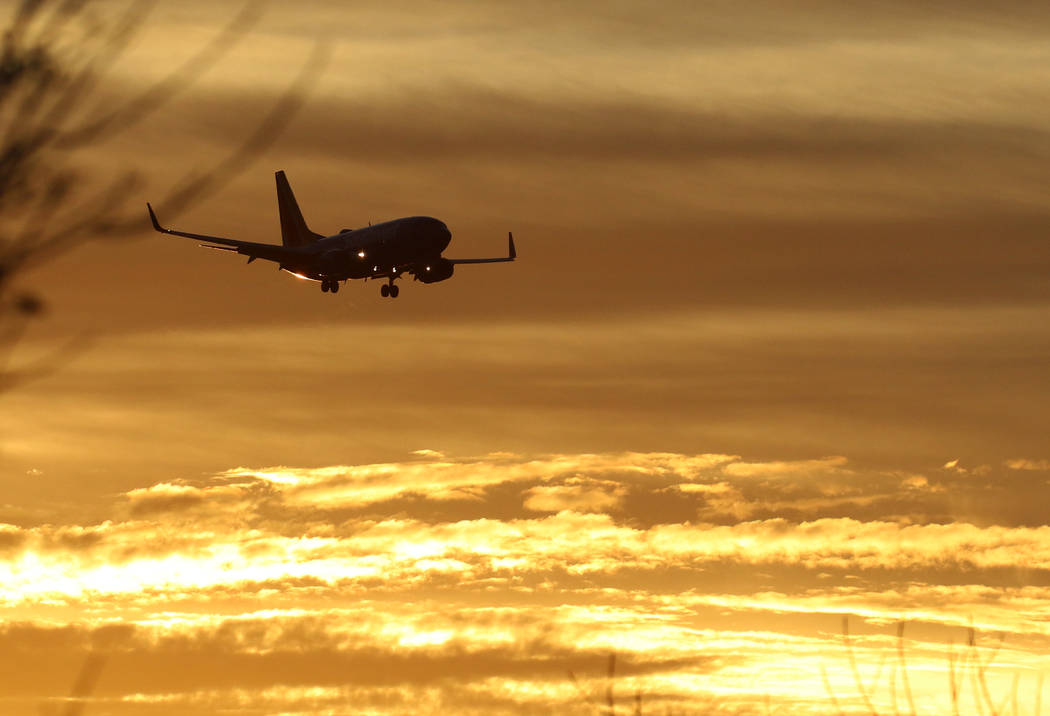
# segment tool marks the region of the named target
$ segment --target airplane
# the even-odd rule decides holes
[[[151,205],[146,203],[154,230],[162,233],[205,241],[202,247],[233,252],[248,256],[248,263],[260,259],[277,262],[279,268],[300,278],[319,282],[322,292],[337,293],[342,282],[353,279],[387,280],[379,290],[383,297],[397,298],[400,289],[394,282],[406,274],[425,284],[443,281],[452,276],[456,265],[515,261],[516,253],[512,233],[508,231],[508,256],[496,258],[452,259],[441,257],[451,240],[451,233],[444,223],[432,217],[420,216],[401,218],[357,229],[344,229],[336,234],[325,236],[311,231],[306,224],[284,172],[276,171],[276,179],[282,246],[172,230],[161,226]]]

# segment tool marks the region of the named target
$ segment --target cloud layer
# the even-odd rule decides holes
[[[970,475],[941,469],[924,476],[863,469],[843,457],[763,462],[722,454],[624,453],[459,457],[423,450],[406,462],[315,468],[234,469],[209,479],[171,481],[129,491],[111,505],[111,518],[98,524],[56,524],[0,530],[4,657],[31,666],[38,677],[2,687],[12,705],[54,695],[60,678],[42,666],[51,658],[69,673],[92,652],[106,658],[96,697],[118,713],[147,705],[161,713],[270,705],[309,714],[355,702],[392,712],[418,696],[421,712],[514,713],[585,708],[566,672],[579,673],[590,689],[610,651],[619,655],[623,689],[642,689],[653,704],[716,703],[733,711],[772,697],[786,709],[833,710],[822,683],[811,676],[821,666],[848,686],[835,615],[857,614],[871,624],[856,647],[860,662],[873,665],[892,642],[882,626],[904,619],[916,633],[910,658],[943,679],[943,643],[970,628],[1008,635],[1010,663],[1032,669],[1048,634],[1045,615],[1050,603],[1049,528],[931,519],[948,492],[982,491]],[[918,693],[939,700],[939,686],[915,677]],[[764,674],[761,694],[742,685],[758,671]],[[799,659],[793,668],[778,661],[786,649]],[[888,520],[886,506],[910,506]]]

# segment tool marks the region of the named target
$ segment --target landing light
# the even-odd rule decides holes
[[[430,270],[431,272],[431,268],[429,265],[425,267],[425,270],[429,272]]]
[[[357,254],[359,258],[365,258],[366,255],[364,251],[362,250]]]

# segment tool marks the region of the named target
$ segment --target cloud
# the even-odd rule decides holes
[[[309,579],[332,585],[340,580],[417,579],[428,573],[459,573],[475,579],[498,577],[507,567],[540,574],[561,562],[581,571],[648,569],[717,560],[862,569],[913,569],[938,562],[996,568],[1009,566],[1004,544],[1038,570],[1050,567],[1050,557],[1039,545],[1041,528],[967,525],[922,518],[967,495],[990,503],[989,492],[968,480],[950,489],[921,475],[847,469],[845,457],[795,461],[750,462],[723,455],[683,455],[668,453],[597,454],[463,458],[421,456],[405,462],[311,468],[235,469],[199,485],[166,482],[129,491],[122,509],[127,518],[97,524],[5,529],[3,542],[17,554],[33,554],[34,571],[12,570],[8,597],[39,599],[53,593],[79,598],[94,589],[110,594],[156,587],[210,589],[226,584]],[[893,521],[872,518],[889,510],[905,509]],[[536,519],[534,512],[560,513]],[[396,505],[396,517],[383,513]]]
[[[12,525],[0,524],[0,553],[7,553],[12,552],[20,548],[26,542],[26,536],[24,532],[18,528]]]
[[[727,482],[701,484],[697,483],[683,483],[674,486],[676,490],[702,496],[704,500],[703,506],[699,508],[697,514],[700,519],[707,521],[717,521],[727,516],[736,521],[747,519],[753,515],[760,507],[755,502],[746,498],[740,490]]]
[[[128,491],[125,495],[128,513],[132,518],[147,519],[157,516],[167,519],[183,519],[198,522],[211,519],[234,520],[263,505],[276,493],[266,481],[253,479],[236,481],[220,476],[213,484],[197,485],[167,482],[159,483],[146,488],[139,488]]]
[[[616,509],[627,493],[626,489],[618,486],[587,481],[580,481],[576,484],[568,484],[553,486],[539,486],[530,488],[524,492],[525,499],[524,504],[526,509],[542,512],[559,512],[565,510],[571,510],[581,512],[599,512]]]
[[[724,455],[683,455],[667,453],[613,453],[608,454],[557,455],[526,459],[498,454],[482,459],[425,459],[412,462],[333,467],[314,469],[280,468],[228,471],[224,476],[235,480],[250,478],[270,483],[281,492],[285,504],[330,509],[361,506],[411,496],[439,501],[476,500],[487,490],[503,484],[533,482],[558,483],[616,476],[641,484],[656,484],[672,476],[689,479],[734,458]],[[567,498],[574,491],[581,497],[585,491],[576,488],[560,493]]]
[[[921,491],[943,492],[945,489],[943,486],[931,484],[928,478],[922,475],[909,475],[902,478],[901,483],[904,487],[910,490]]]
[[[1050,460],[1031,460],[1023,459],[1011,459],[1006,461],[1005,465],[1012,470],[1035,471],[1050,471]]]
[[[143,515],[158,512],[181,510],[198,506],[204,501],[204,490],[184,485],[176,485],[168,483],[163,483],[149,487],[130,491],[127,496],[130,503],[132,514]]]
[[[428,449],[420,449],[413,451],[413,454],[421,457],[428,458],[442,458],[445,456],[442,452],[434,450]]]
[[[1009,569],[1022,562],[1030,570],[1050,571],[1049,528],[875,520],[832,517],[796,521],[780,517],[753,519],[764,510],[821,510],[836,504],[875,504],[870,496],[820,484],[808,493],[792,482],[783,493],[779,479],[787,475],[811,477],[815,469],[839,471],[844,460],[725,464],[723,457],[628,453],[620,454],[426,461],[336,468],[235,471],[219,476],[214,485],[199,487],[166,483],[129,493],[131,520],[94,525],[7,529],[5,541],[16,551],[0,566],[1,596],[11,606],[148,595],[150,601],[193,592],[254,592],[276,584],[394,590],[451,579],[467,584],[509,584],[521,579],[547,579],[558,573],[605,575],[695,568],[719,563],[827,570]],[[419,492],[432,501],[464,500],[483,505],[479,497],[494,489],[516,491],[520,516],[437,521],[423,509],[417,517],[379,518],[329,510],[364,505],[398,491]],[[692,502],[700,520],[716,517],[727,521],[645,522],[632,518],[634,496],[652,490]],[[742,465],[740,481],[777,476],[773,489],[748,498],[749,484],[683,482],[683,477],[724,476],[734,464]],[[941,499],[927,484],[886,478],[875,483],[896,486],[905,500],[919,489]],[[537,518],[527,512],[557,512]]]
[[[809,460],[786,462],[773,462],[753,463],[737,462],[726,465],[723,470],[726,474],[738,477],[769,477],[792,476],[800,474],[839,472],[838,468],[844,467],[847,463],[847,458],[839,456],[835,456],[814,460]]]

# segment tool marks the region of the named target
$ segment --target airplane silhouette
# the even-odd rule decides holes
[[[276,171],[276,182],[283,245],[264,244],[166,229],[160,225],[151,205],[147,205],[153,228],[160,233],[206,241],[201,247],[234,252],[248,256],[248,263],[260,259],[277,262],[280,269],[303,279],[319,281],[323,292],[337,293],[342,281],[353,279],[387,279],[381,287],[381,296],[396,298],[400,291],[394,281],[409,273],[415,280],[430,284],[451,278],[457,264],[497,263],[515,261],[516,253],[512,233],[508,233],[508,256],[499,258],[450,259],[440,256],[451,240],[451,233],[444,223],[434,218],[422,216],[401,218],[355,230],[345,229],[328,237],[312,232],[307,226],[283,171]]]

